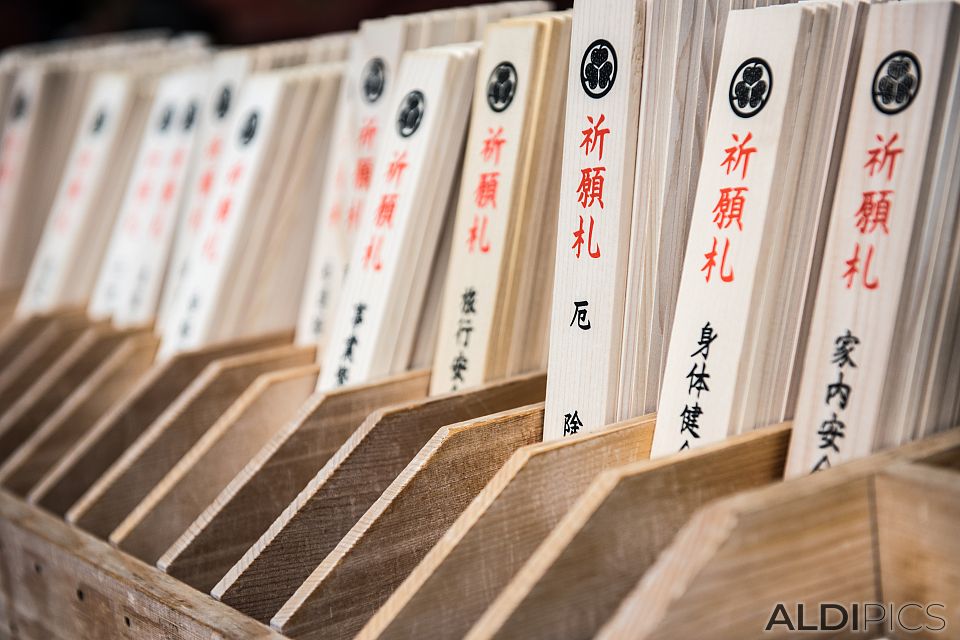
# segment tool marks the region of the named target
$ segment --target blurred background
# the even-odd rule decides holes
[[[481,0],[311,0],[0,0],[0,49],[29,42],[134,29],[165,28],[177,31],[203,31],[209,34],[214,45],[247,44],[354,29],[361,19],[472,4],[480,4]],[[570,8],[572,1],[554,2],[560,8]]]

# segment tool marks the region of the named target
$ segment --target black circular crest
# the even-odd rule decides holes
[[[502,112],[511,104],[517,90],[518,78],[515,67],[509,62],[504,61],[498,64],[491,73],[487,85],[487,103],[494,112]]]
[[[905,110],[913,101],[920,87],[921,75],[920,65],[916,57],[910,52],[901,50],[890,54],[881,63],[875,73],[872,86],[872,96],[875,107],[884,114],[893,115]]]
[[[245,121],[240,134],[240,139],[241,145],[246,146],[254,139],[258,127],[259,115],[257,111],[252,111],[248,116]]]
[[[13,99],[11,110],[11,114],[12,120],[18,120],[26,113],[27,107],[27,101],[25,97],[22,93],[18,92]]]
[[[730,83],[729,100],[732,109],[739,117],[748,118],[755,116],[765,107],[772,92],[773,80],[772,72],[767,62],[760,58],[754,57],[746,60],[738,67]]]
[[[182,125],[184,131],[190,131],[193,127],[195,123],[198,108],[197,103],[194,101],[189,103],[185,112]]]
[[[158,129],[161,133],[167,131],[170,127],[171,123],[173,119],[173,107],[168,105],[169,106],[165,107],[161,115],[158,125]]]
[[[224,85],[221,90],[215,107],[217,118],[221,120],[226,116],[229,111],[231,105],[232,95],[231,89],[228,85]]]
[[[368,61],[364,68],[362,75],[362,84],[361,88],[364,99],[367,103],[375,103],[383,94],[386,84],[386,71],[385,64],[382,58],[376,57]]]
[[[106,121],[107,115],[105,111],[101,108],[97,113],[94,118],[91,129],[94,134],[99,133],[102,129]]]
[[[609,41],[602,39],[597,39],[588,46],[583,55],[580,68],[580,80],[583,89],[588,96],[595,99],[603,98],[612,88],[616,79],[618,67],[618,63],[615,49]]]
[[[415,133],[421,124],[425,109],[425,98],[423,93],[418,90],[410,91],[403,99],[397,117],[397,125],[398,133],[404,138],[409,137]]]

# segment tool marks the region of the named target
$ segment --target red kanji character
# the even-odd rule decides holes
[[[598,160],[602,160],[604,140],[605,136],[610,133],[610,128],[600,128],[605,119],[605,115],[601,114],[595,123],[592,116],[586,116],[590,125],[586,129],[582,130],[583,138],[580,147],[584,149],[584,155],[589,156],[599,145],[599,151]]]
[[[490,245],[485,236],[488,220],[487,216],[483,215],[481,227],[479,215],[475,215],[473,224],[469,231],[468,244],[468,249],[471,254],[478,247],[481,253],[488,253],[490,249]]]
[[[727,175],[736,170],[743,163],[741,179],[745,179],[748,168],[749,157],[758,150],[754,147],[746,147],[752,138],[752,132],[748,132],[742,143],[737,134],[731,134],[735,144],[729,147],[724,150],[727,155],[721,164],[725,169]]]
[[[216,237],[215,235],[210,235],[205,240],[203,244],[203,253],[206,258],[211,261],[215,261],[218,255]]]
[[[578,201],[584,209],[599,201],[600,209],[604,208],[603,197],[604,177],[602,173],[607,168],[599,167],[581,169],[582,177],[577,189],[578,193]]]
[[[372,237],[370,243],[366,246],[363,259],[363,267],[369,269],[371,268],[375,271],[379,271],[382,269],[381,252],[383,237],[379,236]]]
[[[406,151],[395,153],[393,160],[389,163],[387,173],[387,180],[395,184],[399,184],[403,172],[408,166],[406,159],[407,155]]]
[[[349,228],[356,228],[359,224],[362,202],[358,201],[354,201],[351,205],[348,211],[348,215],[347,219]]]
[[[721,259],[720,272],[720,277],[723,282],[732,282],[734,279],[734,274],[732,266],[727,270],[727,256],[730,244],[728,238],[725,238],[725,243]],[[712,249],[704,255],[706,262],[701,271],[706,271],[706,282],[709,282],[712,274],[712,270],[716,267],[717,247],[717,238],[713,236],[713,242]]]
[[[171,179],[166,181],[162,188],[161,197],[163,203],[168,204],[172,201],[175,194],[175,182]]]
[[[359,158],[356,164],[354,176],[354,182],[356,189],[365,190],[369,189],[372,177],[373,162],[372,158]]]
[[[239,180],[243,173],[244,168],[242,164],[238,163],[228,170],[227,178],[230,184],[234,185]]]
[[[378,206],[375,222],[377,227],[381,227],[385,226],[392,227],[392,221],[396,206],[398,194],[384,194]]]
[[[161,160],[161,153],[157,150],[153,150],[148,153],[147,160],[147,166],[154,168],[160,164]]]
[[[231,198],[226,197],[218,205],[215,218],[218,222],[222,222],[226,220],[229,215],[232,204]]]
[[[335,225],[339,224],[342,215],[341,206],[339,202],[335,202],[331,207],[329,214],[329,219],[330,223]]]
[[[871,178],[878,172],[882,172],[885,167],[887,168],[887,175],[886,180],[891,181],[897,158],[904,150],[903,148],[894,148],[893,145],[898,139],[899,133],[894,133],[889,141],[884,142],[884,138],[881,134],[877,134],[876,138],[881,144],[881,146],[867,150],[869,158],[863,167],[868,169]]]
[[[185,151],[181,148],[176,149],[171,158],[171,164],[174,168],[178,168],[183,164],[185,157]]]
[[[85,168],[89,165],[92,160],[92,153],[87,149],[86,149],[79,154],[77,165],[81,168]]]
[[[499,165],[501,148],[505,142],[505,139],[501,137],[504,128],[500,127],[495,132],[493,128],[488,129],[489,136],[484,140],[481,155],[484,162],[489,162],[491,158],[495,156],[494,164]]]
[[[199,230],[202,220],[202,210],[200,207],[196,207],[190,212],[188,219],[188,223],[191,229],[195,231]]]
[[[214,173],[210,168],[202,174],[199,184],[200,193],[205,196],[209,195],[211,190],[214,178]]]
[[[163,228],[163,216],[159,214],[155,214],[151,219],[148,227],[149,231],[154,238],[159,238],[162,232]]]
[[[735,187],[733,188],[724,188],[720,189],[720,197],[713,211],[715,215],[713,221],[718,227],[718,229],[724,229],[730,227],[735,221],[739,229],[742,230],[742,215],[745,202],[745,198],[741,194],[749,190],[747,187]],[[731,198],[731,192],[734,192]]]
[[[871,233],[880,227],[884,234],[889,234],[888,223],[891,203],[888,197],[892,190],[883,190],[879,191],[865,191],[862,195],[863,199],[860,207],[856,213],[856,226],[861,234]],[[874,196],[879,196],[879,200],[874,200]]]
[[[867,253],[862,272],[860,268],[860,243],[856,243],[853,257],[845,262],[847,268],[842,277],[847,280],[846,288],[852,288],[857,273],[861,273],[863,286],[868,290],[872,290],[878,288],[878,281],[875,277],[871,282],[868,276],[875,248],[872,244],[868,246]]]
[[[83,189],[83,185],[81,180],[76,178],[70,182],[67,189],[67,197],[71,200],[76,200],[80,195]]]
[[[498,182],[499,172],[488,172],[480,174],[479,183],[475,191],[475,200],[476,204],[480,209],[489,206],[496,208],[496,198],[498,187]]]
[[[579,216],[579,229],[573,233],[575,240],[571,248],[576,249],[576,257],[579,259],[581,255],[581,248],[584,243],[584,220],[582,216]],[[591,215],[587,241],[588,253],[594,259],[599,258],[601,254],[599,245],[597,244],[595,249],[593,249],[594,243],[593,239],[594,219]]]
[[[221,150],[222,144],[221,139],[219,137],[212,139],[208,146],[206,152],[207,156],[212,159],[216,158],[219,154]]]
[[[366,118],[360,129],[358,137],[358,143],[361,148],[370,149],[374,146],[377,130],[376,120],[373,118]]]
[[[139,185],[137,191],[137,199],[142,202],[146,200],[149,196],[151,191],[151,185],[149,179],[144,179]]]

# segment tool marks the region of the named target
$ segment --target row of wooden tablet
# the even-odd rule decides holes
[[[548,12],[541,2],[506,3],[366,21],[357,32],[213,53],[198,37],[133,36],[12,51],[1,64],[5,120],[0,156],[0,252],[5,320],[0,340],[0,485],[261,622],[298,637],[401,637],[426,626],[461,636],[482,618],[508,615],[508,592],[485,614],[511,575],[486,576],[487,590],[439,612],[436,598],[485,570],[473,549],[476,521],[512,540],[499,506],[521,468],[501,465],[516,448],[544,439],[541,462],[568,443],[603,449],[602,458],[555,455],[556,504],[524,502],[554,524],[599,471],[652,456],[667,457],[793,418],[787,475],[802,475],[942,430],[958,420],[957,174],[960,5],[947,0],[872,4],[848,0],[786,4],[732,1],[588,0],[568,12]],[[463,490],[441,520],[392,533],[392,498],[417,485],[441,458],[462,476]],[[378,539],[392,541],[376,559],[390,571],[350,564]],[[459,434],[474,442],[475,459],[443,456]]]

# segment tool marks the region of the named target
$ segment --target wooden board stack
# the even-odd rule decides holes
[[[414,49],[482,39],[484,27],[491,21],[511,16],[524,15],[548,9],[549,3],[532,0],[400,16],[362,22],[353,48],[334,120],[335,140],[332,145],[337,152],[324,175],[316,229],[296,333],[297,345],[319,345],[321,352],[329,337],[347,267],[367,203],[373,176],[391,160],[380,153],[381,133],[392,125],[389,107],[395,98],[396,76],[403,52]]]
[[[653,455],[662,455],[721,439],[729,434],[784,420],[792,414],[791,389],[799,372],[795,356],[812,300],[806,293],[817,265],[827,216],[822,214],[823,188],[831,182],[828,140],[835,139],[837,116],[849,87],[842,63],[835,75],[810,73],[838,39],[842,44],[834,59],[843,62],[859,44],[840,30],[841,7],[833,4],[803,4],[732,13],[727,23],[726,45],[721,59],[717,84],[730,90],[715,93],[674,323],[658,410],[661,417],[654,441]],[[856,24],[847,19],[845,27],[856,30]],[[767,34],[749,39],[749,33]]]
[[[398,72],[394,99],[388,102],[394,115],[380,142],[380,156],[390,162],[381,163],[371,179],[370,194],[351,256],[347,276],[330,335],[330,349],[325,349],[318,387],[330,389],[406,370],[413,350],[414,339],[449,197],[459,164],[474,79],[478,47],[474,45],[451,45],[405,53]]]
[[[958,421],[958,289],[956,283],[958,252],[958,194],[960,190],[958,120],[960,6],[947,2],[889,4],[871,8],[855,85],[848,129],[807,348],[787,471],[790,477],[816,471],[953,426]]]
[[[442,393],[545,367],[546,314],[550,303],[548,280],[552,273],[556,225],[558,146],[563,138],[553,133],[560,125],[567,66],[554,62],[568,56],[570,16],[559,13],[500,21],[488,27],[482,47],[448,265],[431,384],[431,393]]]

